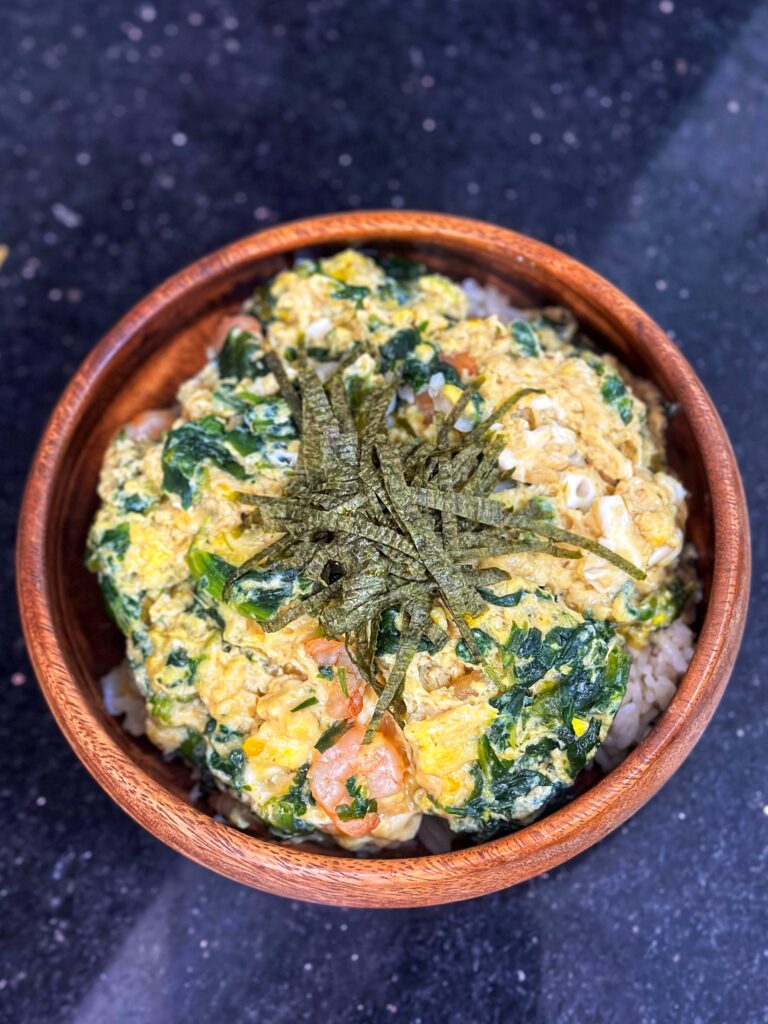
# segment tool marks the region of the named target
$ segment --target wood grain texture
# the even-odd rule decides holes
[[[581,264],[536,241],[482,222],[422,212],[380,211],[324,216],[279,226],[226,246],[167,280],[125,316],[85,360],[54,410],[31,467],[19,527],[17,585],[25,634],[32,661],[50,708],[74,751],[101,786],[141,825],[183,854],[239,882],[293,898],[355,906],[415,906],[466,899],[521,882],[576,855],[620,825],[669,779],[698,739],[719,702],[733,667],[745,623],[749,592],[750,546],[745,498],[734,455],[720,419],[692,368],[662,330],[620,291]],[[189,772],[181,763],[166,763],[148,742],[128,736],[103,708],[98,679],[122,657],[122,641],[107,618],[95,581],[82,565],[86,531],[96,507],[96,483],[105,448],[114,432],[139,410],[170,404],[179,383],[202,367],[211,329],[222,314],[233,310],[253,286],[289,264],[294,250],[331,251],[349,243],[414,255],[451,276],[471,276],[506,289],[519,304],[558,303],[571,307],[588,333],[636,371],[656,381],[665,396],[681,406],[669,429],[670,461],[691,494],[689,536],[699,548],[705,593],[701,629],[693,660],[670,705],[647,738],[615,770],[563,808],[512,836],[440,855],[358,858],[318,847],[296,847],[238,832],[189,802]]]

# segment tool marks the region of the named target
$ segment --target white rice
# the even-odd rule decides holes
[[[606,738],[596,753],[596,762],[606,771],[611,770],[649,733],[652,725],[669,704],[692,658],[694,646],[694,636],[689,624],[682,617],[652,636],[647,646],[637,651],[631,651],[632,662],[626,693]]]
[[[100,679],[106,709],[111,716],[124,716],[122,724],[124,729],[134,736],[142,736],[145,731],[147,709],[144,699],[139,691],[128,663],[126,659]]]
[[[470,277],[461,282],[462,289],[467,297],[468,301],[468,316],[479,318],[494,315],[503,321],[510,322],[520,316],[522,311],[511,303],[508,297],[499,289],[492,285],[483,286]]]

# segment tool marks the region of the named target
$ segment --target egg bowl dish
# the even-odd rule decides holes
[[[287,259],[235,305],[230,297],[194,328],[195,365],[169,367],[154,389],[167,400],[111,412],[118,433],[103,447],[98,509],[88,537],[88,563],[127,642],[127,664],[106,678],[107,706],[168,755],[192,766],[198,804],[213,799],[216,815],[296,853],[337,845],[372,858],[407,857],[484,840],[483,850],[516,840],[567,812],[581,797],[532,826],[541,813],[572,799],[573,785],[594,782],[596,755],[607,769],[641,738],[670,699],[692,653],[691,602],[700,585],[685,538],[690,489],[667,464],[664,433],[671,407],[655,388],[593,344],[569,305],[533,304],[471,280],[441,272],[439,255],[337,246],[327,252]],[[709,585],[709,552],[697,542],[704,597]]]

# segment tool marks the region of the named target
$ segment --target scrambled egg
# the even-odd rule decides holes
[[[412,839],[424,813],[441,815],[455,828],[483,833],[531,820],[552,796],[569,784],[604,737],[623,695],[628,664],[623,642],[639,647],[677,615],[688,594],[674,573],[681,554],[686,516],[685,491],[665,467],[661,433],[665,416],[658,396],[607,355],[596,355],[556,312],[532,312],[508,325],[495,316],[469,319],[467,297],[459,284],[398,258],[378,260],[349,249],[325,260],[301,262],[258,290],[243,315],[233,318],[216,354],[178,393],[178,407],[140,417],[117,436],[105,456],[88,556],[115,621],[126,635],[128,663],[147,708],[146,733],[165,754],[185,757],[205,783],[235,797],[241,822],[260,825],[285,838],[325,832],[347,847],[380,846]],[[268,573],[258,594],[235,600],[226,592],[228,574],[279,536],[252,525],[237,495],[279,495],[296,466],[299,434],[265,354],[278,353],[291,376],[300,345],[325,378],[343,357],[347,394],[360,396],[385,373],[397,375],[398,396],[389,420],[393,439],[435,438],[440,418],[458,402],[469,379],[478,376],[478,393],[455,426],[466,433],[521,388],[526,392],[493,427],[504,479],[494,498],[513,511],[537,501],[557,525],[598,542],[646,571],[641,583],[593,553],[573,560],[522,552],[487,558],[480,566],[503,568],[509,577],[472,627],[485,659],[478,665],[452,625],[442,648],[422,649],[409,666],[402,694],[401,726],[391,721],[369,747],[357,739],[377,700],[340,641],[319,636],[317,621],[306,615],[274,633],[260,626],[302,585],[299,573]],[[390,668],[393,656],[381,640],[379,665]]]

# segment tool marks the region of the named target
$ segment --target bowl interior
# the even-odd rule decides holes
[[[53,481],[50,508],[63,511],[48,518],[45,553],[54,625],[63,657],[115,742],[150,776],[179,799],[189,801],[190,771],[178,761],[166,762],[146,740],[130,737],[103,707],[99,679],[123,658],[123,639],[107,617],[95,579],[84,567],[83,555],[88,529],[97,507],[96,487],[104,451],[115,432],[139,411],[172,404],[178,384],[202,368],[213,331],[221,315],[234,311],[253,288],[292,263],[298,250],[223,267],[156,310],[101,362],[80,404],[79,413]],[[353,245],[420,258],[431,268],[455,278],[470,276],[503,289],[520,307],[559,303],[572,309],[585,330],[599,347],[612,352],[638,374],[654,381],[671,403],[679,397],[663,366],[652,360],[643,344],[611,310],[588,299],[553,275],[542,285],[542,273],[521,260],[510,274],[509,259],[438,246],[410,245],[380,236],[349,239]],[[671,418],[668,436],[669,462],[691,495],[688,536],[699,550],[705,609],[711,587],[713,540],[712,504],[700,449],[683,409]],[[338,848],[314,847],[315,852],[344,856]],[[301,255],[318,255],[323,247],[301,250]],[[344,243],[336,242],[325,250],[337,251]],[[409,857],[427,851],[409,848]],[[199,809],[213,814],[203,802]]]

